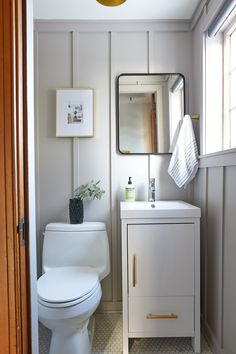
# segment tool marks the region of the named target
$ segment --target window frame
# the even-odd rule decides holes
[[[236,146],[232,146],[231,140],[231,136],[230,132],[231,130],[230,125],[231,127],[230,120],[230,111],[231,107],[230,102],[230,94],[231,96],[230,87],[230,75],[233,70],[236,70],[236,64],[235,69],[232,70],[231,63],[231,54],[230,52],[231,36],[236,30],[236,15],[224,30],[223,37],[223,71],[224,75],[223,80],[223,148],[224,150],[228,149],[232,149],[236,148]]]

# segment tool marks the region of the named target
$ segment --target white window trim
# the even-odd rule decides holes
[[[232,33],[236,30],[236,17],[234,17],[228,26],[225,28],[224,33],[224,56],[223,54],[224,62],[223,64],[224,68],[224,72],[223,93],[224,96],[223,103],[223,148],[224,150],[234,148],[236,147],[231,147],[230,134],[230,129],[229,108],[229,99],[230,95],[229,82],[229,77],[230,55],[230,37]]]

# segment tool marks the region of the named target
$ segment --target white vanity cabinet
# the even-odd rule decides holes
[[[149,202],[121,203],[122,245],[123,329],[123,354],[128,354],[129,338],[150,337],[192,337],[193,347],[196,353],[200,353],[200,260],[200,244],[199,229],[200,209],[183,202]],[[173,209],[170,204],[174,203]]]

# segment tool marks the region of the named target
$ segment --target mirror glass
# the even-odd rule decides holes
[[[180,127],[180,122],[185,113],[185,80],[183,75],[179,73],[166,73],[164,74],[121,74],[117,79],[117,139],[119,152],[123,154],[150,154],[171,153],[173,143]]]

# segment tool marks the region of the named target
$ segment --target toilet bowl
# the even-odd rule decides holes
[[[47,224],[43,247],[43,266],[44,274],[38,279],[38,305],[39,319],[41,323],[52,331],[52,335],[49,354],[87,354],[91,353],[87,327],[90,317],[94,312],[99,304],[102,295],[100,281],[109,273],[110,269],[108,241],[104,223],[88,223],[70,226],[70,224],[57,224]]]

